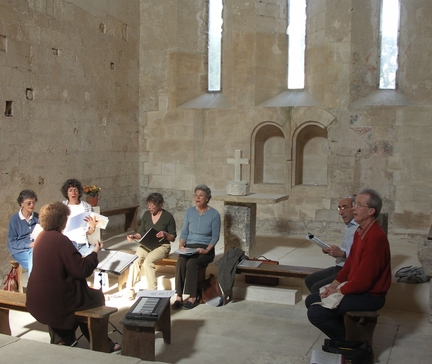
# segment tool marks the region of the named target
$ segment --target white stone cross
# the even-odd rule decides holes
[[[249,159],[247,158],[241,158],[242,156],[242,151],[240,150],[235,150],[235,157],[233,158],[228,158],[227,161],[228,164],[234,164],[235,166],[235,177],[234,181],[239,182],[241,181],[241,165],[244,164],[249,164]]]

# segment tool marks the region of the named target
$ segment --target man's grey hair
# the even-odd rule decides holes
[[[196,192],[198,190],[202,191],[206,193],[206,197],[210,200],[212,196],[211,195],[211,191],[209,187],[203,184],[202,184],[195,186],[194,192]]]
[[[381,210],[382,206],[382,198],[380,194],[375,190],[370,188],[364,188],[359,191],[357,195],[364,194],[371,196],[367,202],[368,207],[370,208],[374,208],[375,212],[374,217],[377,218]]]

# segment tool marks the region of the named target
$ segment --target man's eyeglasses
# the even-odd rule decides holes
[[[337,207],[338,211],[342,211],[346,210],[350,208],[349,206],[339,206]]]
[[[23,204],[27,206],[35,205],[37,203],[35,201],[31,201],[25,202],[24,200]]]
[[[364,207],[369,208],[369,206],[367,205],[361,205],[360,203],[356,202],[355,202],[353,206],[357,208],[362,208]]]

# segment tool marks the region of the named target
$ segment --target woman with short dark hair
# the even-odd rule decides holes
[[[155,262],[167,257],[171,248],[170,242],[174,241],[177,235],[176,230],[176,224],[173,215],[163,208],[164,198],[160,193],[150,193],[146,200],[148,210],[144,212],[138,233],[131,234],[127,236],[127,241],[139,240],[151,227],[157,231],[156,237],[163,239],[160,246],[149,252],[140,245],[135,253],[138,257],[130,267],[126,288],[127,288],[127,295],[130,300],[134,299],[136,295],[134,286],[141,274],[142,269],[144,271],[147,282],[147,288],[151,290],[157,290],[157,284]]]
[[[75,318],[75,312],[104,305],[105,301],[102,291],[93,289],[88,286],[86,279],[91,275],[98,264],[97,252],[102,248],[102,243],[98,242],[94,245],[93,250],[88,256],[82,257],[68,237],[62,234],[67,222],[68,216],[70,212],[68,207],[59,201],[42,207],[40,211],[40,222],[43,230],[36,238],[33,257],[34,263],[32,276],[28,283],[26,308],[40,323],[48,325],[52,343],[71,346],[75,341],[75,329],[80,326],[82,333],[89,339],[87,324],[77,322]],[[120,346],[107,338],[111,351],[119,350]]]
[[[38,200],[36,193],[32,190],[25,189],[21,191],[17,199],[17,201],[21,209],[11,217],[8,230],[8,249],[13,258],[24,268],[28,270],[28,275],[30,275],[32,268],[32,262],[33,242],[32,233],[35,227],[39,222],[39,217],[38,213],[34,211],[35,205]]]
[[[88,236],[95,232],[97,223],[96,219],[90,216],[90,214],[93,210],[90,204],[81,200],[84,190],[80,181],[76,179],[67,179],[60,189],[62,194],[66,199],[63,203],[68,206],[70,210],[70,214],[69,218],[71,218],[82,213],[90,213],[83,221],[88,223],[83,225],[83,227],[72,230],[65,233],[82,255],[85,256],[91,252],[93,248],[88,240]]]

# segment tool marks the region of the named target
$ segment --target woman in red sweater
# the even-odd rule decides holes
[[[335,280],[320,293],[311,294],[306,299],[309,321],[331,339],[341,341],[345,341],[345,329],[343,321],[344,314],[348,311],[375,311],[381,309],[385,303],[385,296],[391,284],[390,250],[388,240],[385,233],[376,221],[382,206],[382,200],[378,192],[372,189],[363,189],[358,194],[353,208],[354,220],[360,225],[354,236],[354,241],[348,258]],[[338,307],[334,309],[328,309],[316,303],[336,292],[344,295]],[[338,288],[341,283],[345,283],[342,287]]]

